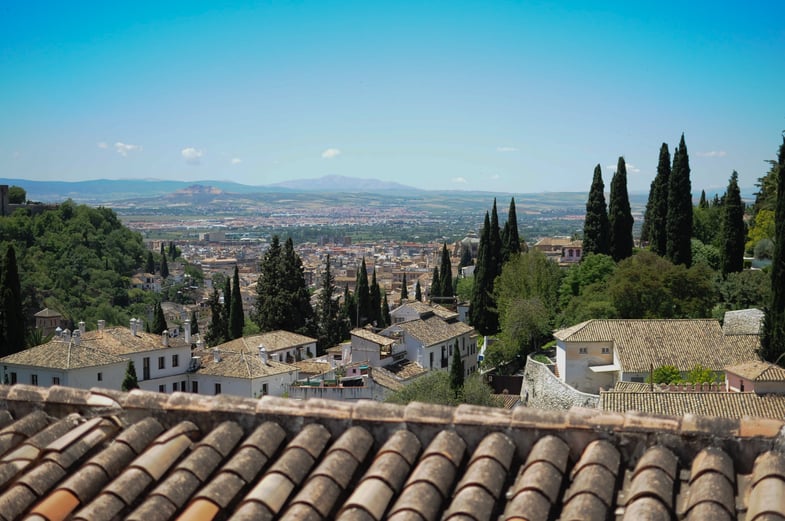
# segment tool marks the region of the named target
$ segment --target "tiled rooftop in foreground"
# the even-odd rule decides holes
[[[315,400],[303,402],[269,397],[257,400],[220,395],[213,397],[179,393],[169,395],[145,392],[86,391],[60,387],[48,387],[0,386],[0,520],[145,520],[274,519],[405,520],[606,520],[771,520],[785,517],[785,439],[783,421],[748,417],[722,419],[693,416],[661,416],[582,409],[557,412],[519,407],[511,411],[464,405],[454,408],[415,403],[399,406],[367,401],[353,404]]]

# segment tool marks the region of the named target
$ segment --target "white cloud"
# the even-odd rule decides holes
[[[512,152],[517,152],[519,149],[517,147],[507,146],[498,146],[496,149],[497,152],[507,153]]]
[[[242,160],[239,158],[232,158],[231,160],[231,164],[234,165],[238,165],[242,163]]]
[[[727,154],[727,152],[723,150],[719,151],[698,152],[700,153],[696,154],[700,157],[707,157],[711,158],[718,157],[725,157]]]
[[[640,173],[640,169],[633,164],[631,163],[625,163],[626,169],[628,174],[631,173]],[[606,169],[610,170],[610,171],[615,173],[617,168],[617,167],[616,163],[612,165],[606,165]]]
[[[336,148],[329,148],[322,152],[321,157],[325,159],[331,159],[336,157],[341,154],[341,150]]]
[[[108,144],[105,142],[98,142],[97,144],[98,148],[102,149],[106,149],[108,148]]]
[[[490,177],[491,180],[499,180],[501,176],[498,174],[492,174]]]
[[[193,165],[198,165],[201,163],[201,159],[204,155],[204,152],[202,150],[191,147],[186,148],[182,149],[181,154],[187,163]]]
[[[115,142],[114,147],[117,153],[126,158],[130,152],[139,151],[143,148],[139,145],[128,144],[120,142]]]
[[[459,177],[455,177],[451,179],[451,182],[461,184],[465,184],[468,182],[467,181],[464,177],[460,176]]]

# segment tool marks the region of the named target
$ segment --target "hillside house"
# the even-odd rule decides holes
[[[35,322],[35,328],[41,330],[43,337],[53,334],[59,328],[62,330],[65,326],[64,318],[60,312],[47,308],[45,308],[34,314]]]
[[[236,352],[251,351],[257,352],[263,346],[271,361],[289,364],[316,356],[316,339],[295,333],[281,330],[243,337],[221,344],[217,346],[220,351]]]
[[[726,381],[725,385],[727,390],[733,392],[752,392],[760,395],[767,394],[785,394],[785,370],[779,366],[771,363],[757,360],[753,360],[725,368]]]

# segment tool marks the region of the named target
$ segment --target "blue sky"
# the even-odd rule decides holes
[[[0,2],[0,177],[45,180],[148,178],[189,180],[224,179],[255,185],[333,174],[396,181],[421,188],[527,192],[589,190],[594,165],[601,164],[607,187],[620,154],[627,158],[629,190],[647,190],[654,176],[661,142],[674,147],[683,131],[690,156],[693,188],[724,189],[734,168],[743,187],[752,187],[775,156],[785,124],[785,4],[778,2],[406,2],[269,1],[265,2],[50,2],[33,0]]]

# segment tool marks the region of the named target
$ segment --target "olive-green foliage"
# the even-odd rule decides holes
[[[766,360],[774,362],[782,363],[781,357],[785,351],[785,174],[785,134],[778,152],[777,167],[779,171],[776,194],[774,250],[771,271],[771,296],[765,311],[764,323],[761,338],[761,353]]]
[[[141,235],[126,228],[111,209],[76,204],[69,200],[56,208],[33,215],[24,207],[8,217],[0,218],[0,252],[9,244],[14,244],[19,269],[24,309],[28,310],[28,316],[44,307],[50,307],[62,313],[66,319],[76,321],[83,320],[93,328],[99,319],[105,319],[109,325],[126,324],[131,316],[146,316],[146,311],[156,300],[140,293],[132,299],[129,293],[129,279],[135,271],[143,268],[146,254]]]
[[[684,381],[687,383],[695,384],[712,383],[717,383],[721,381],[721,375],[701,365],[698,365],[688,372]]]
[[[13,185],[8,188],[8,199],[10,204],[21,204],[25,203],[27,199],[26,192],[23,188],[18,186]]]
[[[661,384],[676,384],[682,382],[682,377],[680,371],[674,366],[670,365],[666,365],[654,369],[654,370],[647,380],[648,383]]]
[[[457,395],[450,386],[450,374],[446,371],[435,371],[416,379],[401,390],[390,395],[386,400],[391,403],[406,404],[413,402],[420,402],[447,405],[457,405],[463,403],[486,406],[498,407],[502,404],[493,394],[492,390],[483,380],[479,374],[475,374],[465,379],[462,392]]]
[[[138,379],[133,361],[134,360],[129,360],[123,380],[121,386],[121,390],[126,392],[135,389],[139,388]]]
[[[711,244],[705,244],[696,238],[691,239],[692,256],[693,264],[702,263],[717,271],[720,267],[721,259],[721,253],[719,249]]]

